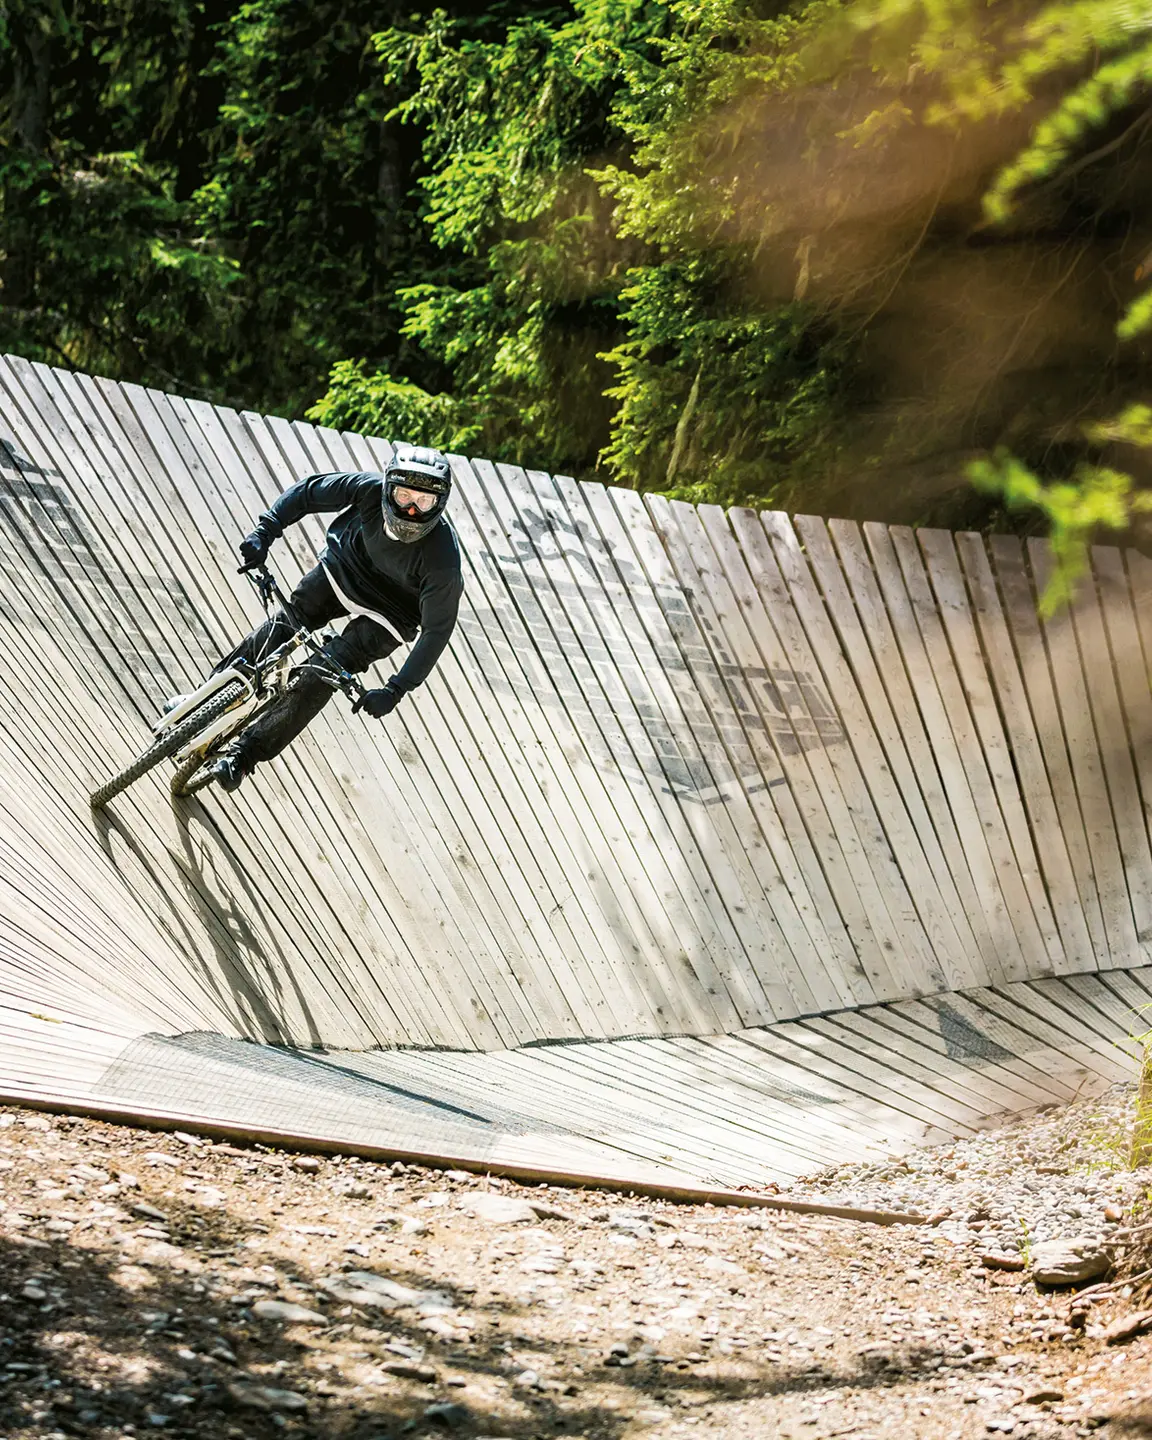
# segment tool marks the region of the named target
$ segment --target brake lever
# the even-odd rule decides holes
[[[266,566],[261,565],[241,566],[237,573],[247,576],[257,592],[265,609],[269,607],[275,595],[276,583],[273,576]]]

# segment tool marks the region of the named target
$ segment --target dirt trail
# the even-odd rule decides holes
[[[1104,1327],[1135,1302],[1114,1291],[1069,1319],[1071,1290],[1042,1291],[1018,1268],[1051,1231],[1109,1245],[1141,1209],[1151,1172],[1117,1168],[1130,1096],[1122,1093],[900,1161],[812,1178],[796,1191],[934,1213],[934,1225],[885,1229],[853,1222],[650,1201],[621,1195],[515,1185],[472,1175],[289,1155],[16,1110],[0,1111],[0,1434],[22,1440],[70,1436],[304,1437],[351,1440],[406,1436],[569,1437],[791,1437],[806,1440],[965,1440],[972,1436],[1061,1437],[1094,1433],[1152,1434],[1139,1419],[1145,1392],[1152,1396],[1152,1338],[1109,1346]]]

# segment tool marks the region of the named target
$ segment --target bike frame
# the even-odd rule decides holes
[[[364,693],[364,689],[351,673],[334,664],[300,619],[268,569],[262,566],[245,571],[260,596],[267,618],[274,601],[295,629],[294,633],[274,650],[251,665],[241,662],[212,675],[179,705],[159,719],[153,728],[157,739],[203,704],[217,691],[236,680],[245,687],[245,694],[211,725],[199,732],[174,757],[178,763],[197,753],[205,753],[220,740],[237,732],[276,695],[284,691],[293,672],[303,666],[292,664],[292,657],[302,648],[321,661],[313,665],[323,682],[353,698]]]

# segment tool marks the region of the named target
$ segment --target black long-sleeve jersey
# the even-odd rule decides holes
[[[423,538],[411,543],[396,542],[386,531],[383,510],[384,476],[374,472],[340,472],[307,476],[283,492],[259,519],[259,529],[271,540],[308,514],[342,511],[328,529],[322,561],[339,590],[356,603],[385,617],[405,640],[419,639],[391,684],[402,692],[410,691],[425,681],[448,643],[456,623],[463,584],[458,538],[443,515]]]

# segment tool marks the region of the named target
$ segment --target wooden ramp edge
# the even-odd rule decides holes
[[[413,1051],[307,1051],[261,1046],[203,1032],[127,1037],[56,1015],[0,1010],[0,1100],[306,1149],[330,1149],[541,1180],[671,1194],[759,1192],[772,1185],[791,1185],[831,1164],[885,1160],[924,1144],[942,1143],[1132,1080],[1137,1070],[1145,1007],[1152,1002],[1152,970],[980,989],[744,1030],[728,1036],[663,1038],[538,1046],[503,1052]]]

